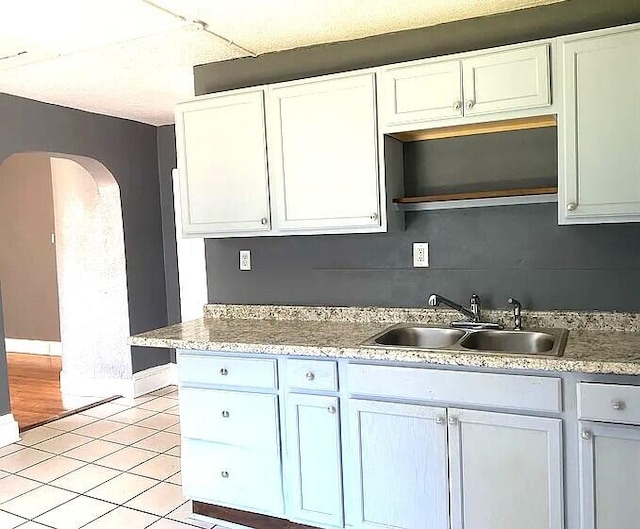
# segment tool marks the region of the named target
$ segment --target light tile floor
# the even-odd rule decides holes
[[[177,392],[175,387],[168,387],[136,399],[133,403],[120,399],[25,432],[20,442],[0,449],[0,529],[192,529],[196,527],[211,529],[214,525],[191,518],[191,504],[182,496],[180,474],[180,438]]]

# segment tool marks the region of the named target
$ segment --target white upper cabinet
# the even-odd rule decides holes
[[[463,109],[461,75],[461,65],[459,60],[439,61],[419,65],[390,67],[385,69],[383,74],[381,100],[384,114],[388,124],[398,124],[419,121],[427,121],[459,117],[463,116]]]
[[[559,220],[560,224],[640,221],[640,30],[618,32],[599,32],[595,35],[581,38],[572,37],[561,40],[561,75],[564,97],[559,125]]]
[[[260,89],[204,98],[179,105],[176,110],[176,134],[182,210],[183,232],[184,236],[222,236],[234,233],[258,233],[270,230],[270,217],[264,113],[264,91]]]
[[[325,233],[364,231],[381,231],[380,181],[378,162],[378,142],[375,95],[375,74],[367,73],[320,79],[313,79],[269,87],[268,95],[268,133],[270,174],[275,207],[275,222],[279,230],[289,232],[318,230]]]
[[[544,44],[532,47],[522,48],[472,57],[462,61],[463,71],[464,112],[466,116],[532,108],[551,105],[549,62],[549,46]]]
[[[382,74],[381,106],[384,113],[384,127],[393,127],[397,131],[400,125],[422,123],[425,128],[439,126],[437,120],[457,123],[456,118],[495,113],[506,113],[551,105],[549,44],[534,45],[497,52],[466,56],[445,61],[429,60],[384,68]],[[507,114],[499,117],[505,119],[512,116]],[[400,127],[406,130],[414,127]]]

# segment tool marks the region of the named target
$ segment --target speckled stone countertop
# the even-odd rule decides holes
[[[529,313],[524,326],[565,327],[571,329],[563,357],[518,354],[514,355],[473,352],[364,346],[360,344],[393,323],[401,321],[416,321],[437,325],[456,319],[456,313],[429,309],[362,309],[220,305],[208,305],[203,318],[132,336],[129,340],[130,345],[227,352],[306,356],[397,362],[405,362],[504,369],[632,375],[640,375],[640,320],[636,314],[582,313],[569,312]],[[499,311],[485,313],[489,321],[502,321]]]

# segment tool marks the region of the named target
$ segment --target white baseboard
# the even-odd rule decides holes
[[[134,398],[168,386],[177,384],[177,366],[173,363],[163,365],[155,367],[133,374],[133,394]]]
[[[60,375],[61,389],[62,395],[89,397],[109,397],[115,395],[120,395],[129,400],[167,386],[177,384],[177,366],[173,363],[158,366],[136,373],[129,379],[102,379],[90,378],[80,375],[71,375],[63,369]]]
[[[62,356],[62,346],[61,342],[25,339],[5,338],[5,344],[7,352],[20,353],[41,354],[39,355]]]
[[[63,369],[60,374],[60,382],[61,392],[65,395],[80,397],[103,397],[105,398],[116,395],[121,395],[127,397],[131,397],[133,393],[133,379],[106,379],[92,378],[85,375],[81,375],[71,374],[67,371]]]
[[[19,433],[18,424],[15,420],[12,414],[7,414],[0,417],[0,448],[16,442],[20,440]]]

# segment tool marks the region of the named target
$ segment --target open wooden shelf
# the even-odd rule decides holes
[[[397,207],[410,211],[421,210],[449,209],[509,205],[556,202],[558,187],[540,187],[538,188],[514,189],[494,191],[486,191],[422,196],[398,198],[393,200]]]
[[[403,204],[459,200],[478,199],[521,196],[555,194],[559,191],[557,187],[540,187],[538,188],[516,189],[493,191],[470,192],[450,194],[434,195],[411,197],[397,198],[393,200],[394,203]]]
[[[395,133],[388,134],[392,137],[403,142],[410,142],[466,136],[472,135],[543,128],[550,127],[555,127],[557,123],[555,115],[544,115],[489,122],[467,124],[430,129]]]

